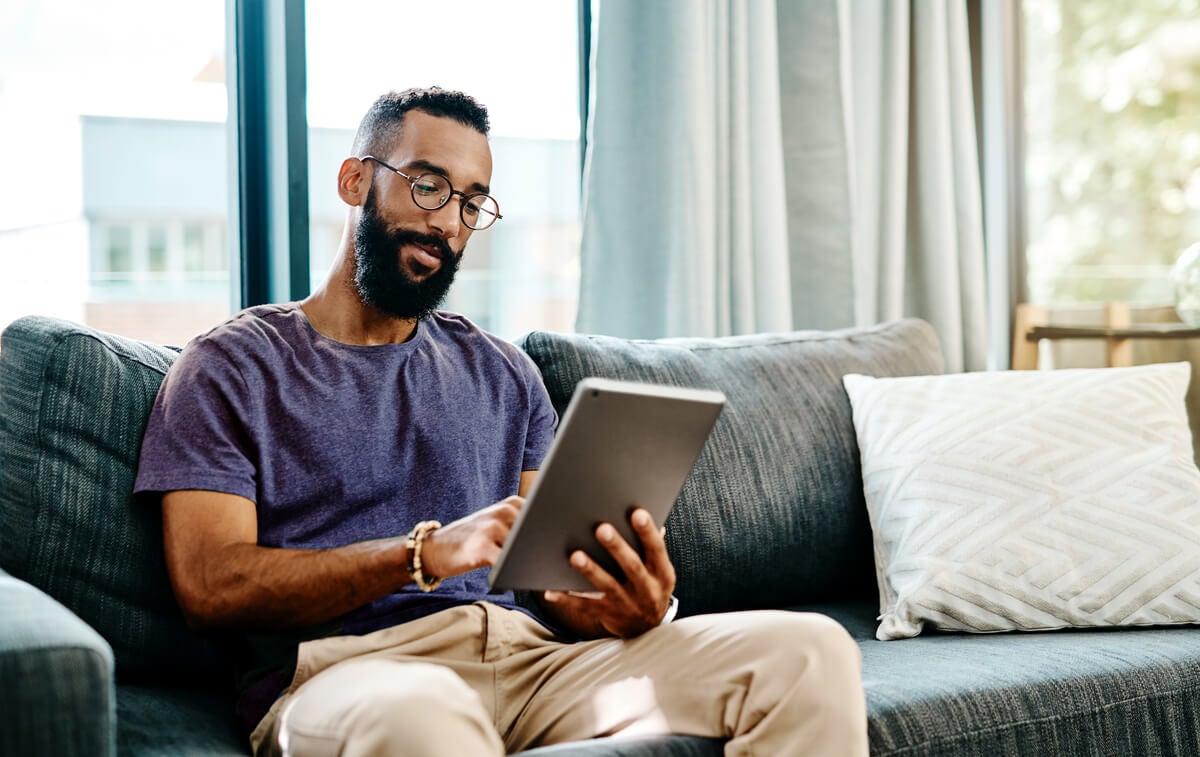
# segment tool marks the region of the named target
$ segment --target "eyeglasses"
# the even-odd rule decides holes
[[[499,212],[497,201],[488,194],[480,193],[467,194],[454,189],[447,178],[437,173],[428,173],[413,177],[371,155],[366,155],[361,160],[370,160],[410,181],[412,198],[416,206],[429,211],[438,210],[448,203],[453,195],[458,195],[462,198],[460,204],[460,216],[464,224],[472,230],[482,230],[488,228],[497,220],[503,217]]]

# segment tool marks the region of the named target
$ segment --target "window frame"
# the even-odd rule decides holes
[[[308,133],[306,106],[305,0],[226,0],[226,26],[228,114],[227,125],[231,183],[229,214],[229,244],[232,305],[235,310],[266,303],[300,299],[310,292],[309,256]]]

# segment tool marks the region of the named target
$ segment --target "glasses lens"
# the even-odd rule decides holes
[[[425,174],[414,180],[412,187],[412,195],[415,202],[419,207],[428,210],[435,210],[445,205],[450,196],[451,186],[447,179],[437,174]]]
[[[485,229],[492,225],[499,216],[498,204],[495,199],[488,195],[477,194],[468,196],[462,204],[462,216],[465,224],[475,230]]]

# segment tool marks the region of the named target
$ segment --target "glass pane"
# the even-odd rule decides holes
[[[132,245],[132,231],[128,225],[112,225],[107,227],[107,235],[106,254],[104,264],[97,270],[97,274],[128,274],[134,271]]]
[[[1170,304],[1174,297],[1168,278],[1171,265],[1186,246],[1200,240],[1200,48],[1200,3],[1195,0],[1025,0],[1025,97],[1027,132],[1026,172],[1029,224],[1027,256],[1029,300],[1054,305],[1123,300],[1145,305]]]
[[[148,228],[147,241],[147,270],[152,273],[163,273],[168,271],[168,256],[167,231],[163,226],[153,225]]]
[[[166,3],[155,0],[61,1],[6,4],[0,14],[0,170],[0,328],[24,314],[42,314],[86,323],[99,329],[177,345],[228,316],[231,302],[228,264],[193,266],[198,249],[209,255],[225,234],[228,193],[226,162],[225,3],[191,1]]]
[[[183,231],[183,245],[184,269],[189,272],[207,271],[210,266],[206,255],[204,228],[203,224],[185,224]]]
[[[444,307],[465,314],[479,325],[510,339],[530,329],[572,331],[577,304],[580,184],[577,2],[561,0],[450,0],[435,3],[406,0],[308,0],[306,6],[312,267],[313,287],[324,280],[342,234],[346,208],[336,193],[336,175],[341,161],[349,155],[355,128],[366,109],[382,92],[434,85],[465,91],[488,106],[492,127],[493,174],[490,185],[504,217],[491,228],[472,235],[461,268]],[[361,19],[369,19],[372,33],[403,42],[363,45]]]

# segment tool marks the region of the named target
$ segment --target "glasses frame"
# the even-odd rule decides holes
[[[459,211],[460,218],[465,226],[474,231],[490,229],[497,221],[504,217],[500,212],[498,201],[491,195],[480,192],[468,194],[454,188],[451,181],[440,173],[427,172],[414,177],[394,167],[372,155],[366,155],[359,159],[363,161],[370,160],[404,178],[410,182],[410,194],[415,205],[423,210],[432,212],[440,209],[446,205],[454,195],[460,196]],[[419,182],[427,176],[432,176],[445,182],[450,190],[443,201],[433,208],[426,207],[417,200],[416,187]],[[475,227],[465,216],[465,207],[470,198],[483,197],[491,200],[496,208],[495,218],[488,224],[482,227]]]

